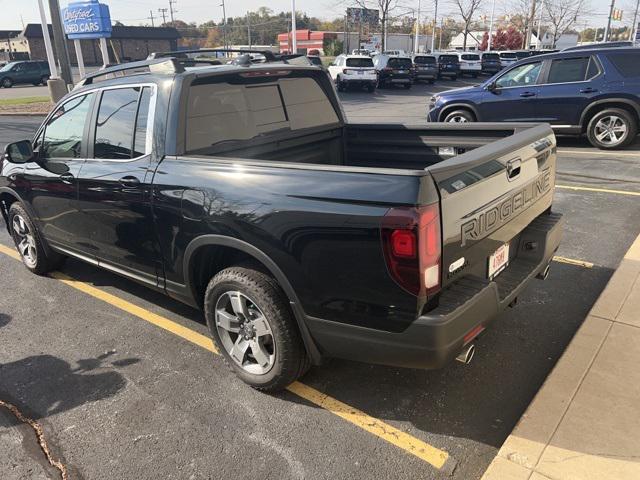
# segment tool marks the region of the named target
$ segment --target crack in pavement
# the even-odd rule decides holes
[[[30,426],[34,431],[39,445],[50,465],[58,470],[60,473],[62,480],[68,480],[68,473],[67,468],[63,463],[58,460],[54,459],[52,455],[44,434],[44,431],[41,425],[37,422],[23,415],[18,408],[11,404],[0,399],[0,407],[3,407],[10,411],[19,421]]]

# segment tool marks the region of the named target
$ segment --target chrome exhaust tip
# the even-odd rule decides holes
[[[543,271],[537,274],[536,278],[542,280],[546,280],[547,276],[548,277],[550,270],[550,264],[548,264]]]
[[[475,351],[475,347],[474,343],[469,345],[465,346],[458,356],[456,357],[456,361],[460,362],[466,365],[470,363],[474,355]]]

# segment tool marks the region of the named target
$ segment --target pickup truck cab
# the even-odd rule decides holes
[[[347,123],[329,76],[318,67],[297,65],[268,53],[264,63],[253,63],[247,54],[235,64],[186,68],[170,51],[151,60],[112,67],[92,74],[58,103],[31,140],[9,144],[0,163],[0,210],[26,268],[39,275],[57,268],[69,256],[122,275],[203,311],[213,339],[232,371],[252,387],[269,391],[283,388],[328,356],[411,368],[440,368],[455,358],[470,359],[476,336],[538,276],[545,277],[561,236],[561,216],[551,211],[555,181],[556,143],[549,126],[497,124],[407,126],[402,124]]]
[[[351,87],[366,88],[370,93],[374,92],[377,84],[377,76],[372,58],[364,55],[344,55],[337,56],[328,69],[330,76],[334,81],[338,90],[343,91]]]

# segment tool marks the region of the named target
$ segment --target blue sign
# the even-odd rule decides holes
[[[85,39],[110,38],[112,29],[109,9],[107,5],[99,3],[97,0],[87,0],[85,1],[75,2],[69,3],[67,8],[62,9],[62,17],[64,26],[64,30],[69,39]]]

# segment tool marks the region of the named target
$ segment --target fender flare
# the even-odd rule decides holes
[[[632,100],[627,98],[621,97],[609,97],[605,98],[599,99],[589,104],[583,111],[580,117],[580,125],[586,128],[584,124],[585,119],[592,110],[597,106],[609,103],[622,103],[627,105],[631,107],[635,112],[637,117],[640,118],[640,105]]]
[[[322,355],[312,337],[305,321],[306,315],[294,290],[286,276],[273,260],[260,249],[242,240],[224,235],[206,234],[193,239],[186,247],[183,259],[183,272],[187,290],[195,300],[195,290],[190,266],[193,255],[200,248],[206,246],[217,246],[234,248],[250,256],[264,265],[277,281],[284,291],[288,299],[300,331],[303,342],[313,364],[318,366],[321,362]]]
[[[478,112],[477,108],[473,105],[468,103],[460,103],[456,103],[446,104],[440,107],[440,112],[438,117],[438,121],[442,123],[444,116],[444,112],[452,109],[459,108],[464,108],[472,111],[476,119],[476,121],[480,121]]]

